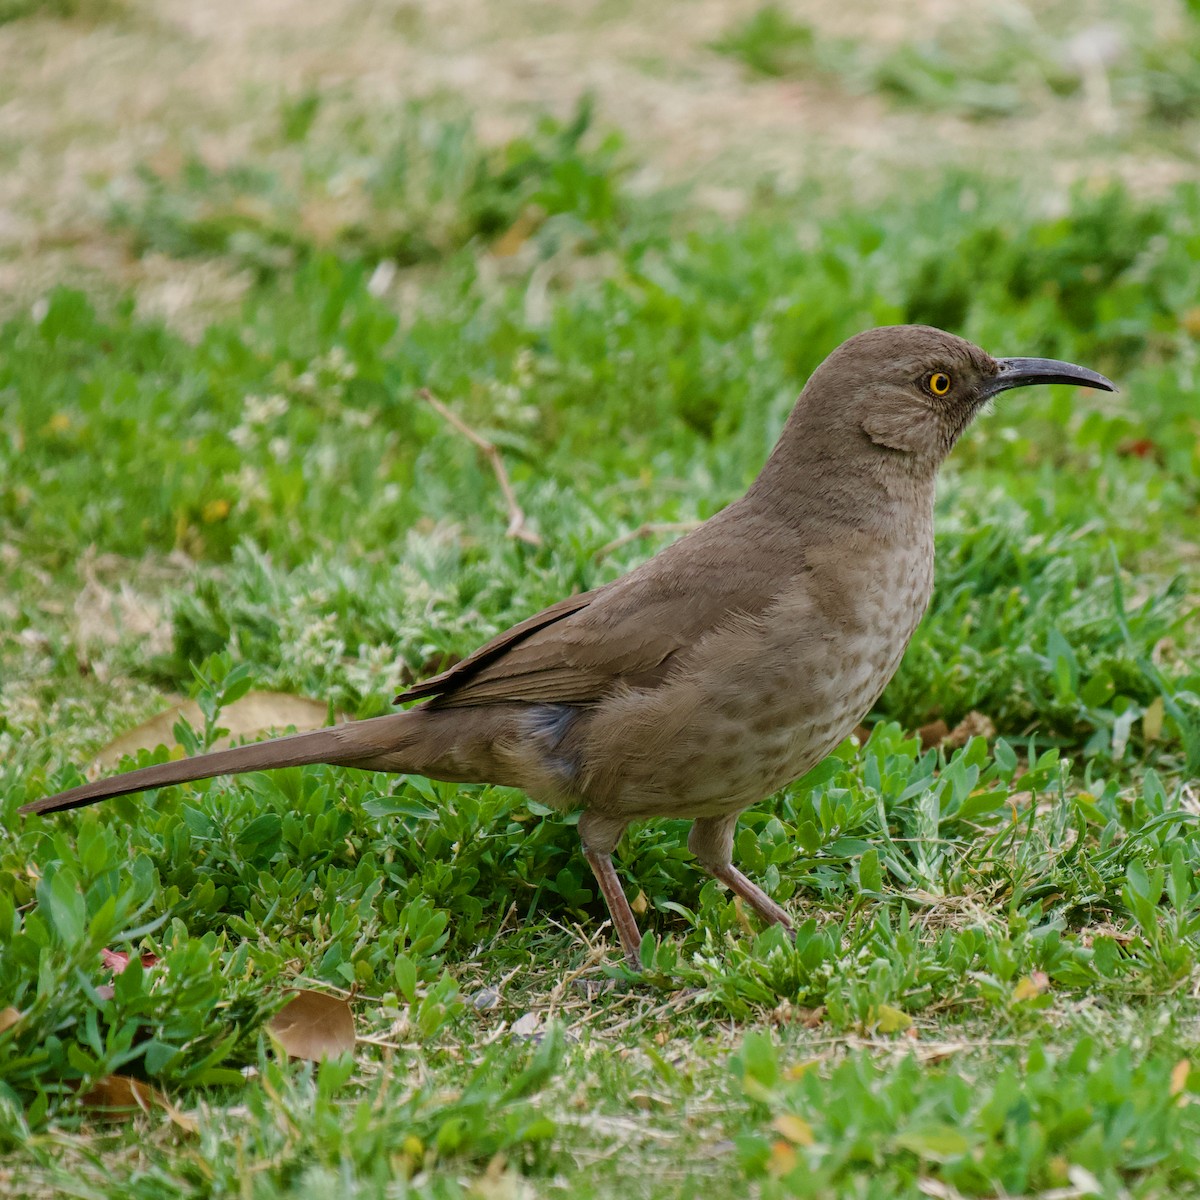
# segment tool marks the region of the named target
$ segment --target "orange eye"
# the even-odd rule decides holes
[[[952,385],[950,377],[945,372],[933,372],[927,377],[926,384],[928,390],[935,396],[943,396],[948,393]]]

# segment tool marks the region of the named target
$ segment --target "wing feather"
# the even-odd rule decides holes
[[[794,531],[757,516],[744,518],[737,538],[729,538],[722,528],[733,506],[625,576],[600,588],[564,600],[504,632],[451,669],[417,685],[398,699],[405,701],[429,697],[432,707],[455,707],[507,702],[586,705],[597,703],[619,686],[653,687],[664,681],[684,651],[713,629],[762,613],[776,598],[782,585],[777,565],[785,544],[798,572],[805,570],[803,550],[796,544]],[[746,543],[757,541],[762,554],[746,555]]]

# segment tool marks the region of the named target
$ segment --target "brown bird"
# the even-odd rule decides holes
[[[502,633],[453,667],[396,698],[426,701],[407,711],[157,765],[80,786],[25,806],[24,813],[74,808],[108,797],[222,775],[315,763],[513,786],[559,810],[581,809],[578,832],[631,968],[639,965],[640,934],[610,859],[629,822],[655,816],[693,819],[688,845],[702,866],[768,920],[792,928],[787,913],[730,861],[734,829],[740,812],[809,770],[846,737],[891,679],[930,598],[933,578],[933,500],[937,468],[984,403],[1004,390],[1034,384],[1074,384],[1114,391],[1111,381],[1078,365],[1038,358],[996,359],[961,338],[924,326],[896,326],[865,331],[842,344],[811,374],[765,467],[747,494],[631,572],[595,590],[569,597]]]

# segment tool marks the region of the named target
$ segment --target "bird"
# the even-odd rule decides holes
[[[931,598],[934,574],[934,494],[938,469],[971,421],[990,400],[1011,388],[1060,383],[1116,392],[1113,383],[1091,369],[1047,358],[995,358],[962,337],[923,325],[870,328],[844,341],[811,373],[761,471],[745,494],[626,574],[593,590],[571,595],[509,628],[457,663],[397,696],[398,712],[132,770],[28,803],[21,812],[47,814],[126,794],[225,775],[320,763],[466,783],[510,785],[552,809],[578,812],[578,835],[630,970],[640,970],[641,935],[611,857],[629,823],[651,818],[690,819],[688,846],[700,866],[768,922],[794,930],[790,915],[732,863],[734,829],[740,813],[806,773],[848,737],[894,674]]]

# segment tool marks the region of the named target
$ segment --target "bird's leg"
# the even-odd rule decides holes
[[[733,835],[739,813],[727,816],[697,818],[693,823],[689,834],[688,845],[704,870],[726,886],[749,905],[768,923],[781,925],[790,933],[794,932],[793,923],[786,911],[774,901],[757,885],[731,864]]]
[[[607,905],[613,925],[621,943],[627,964],[631,970],[641,971],[640,952],[641,938],[633,913],[614,868],[611,856],[628,822],[604,817],[587,810],[580,817],[578,829],[585,857],[593,872]]]

